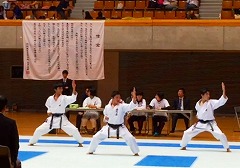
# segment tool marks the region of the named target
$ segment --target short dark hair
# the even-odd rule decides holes
[[[63,70],[62,73],[63,74],[68,74],[68,71],[67,70]]]
[[[133,92],[134,88],[135,87],[131,87],[130,89],[130,93]]]
[[[137,91],[136,94],[136,96],[139,95],[143,96],[143,92],[141,91]]]
[[[63,87],[63,84],[61,83],[55,83],[54,85],[54,89],[57,89],[59,87]]]
[[[204,88],[200,89],[200,94],[203,95],[208,92],[209,92],[211,91],[207,88]]]
[[[120,95],[120,92],[118,91],[113,91],[111,95],[112,99],[113,98],[117,95]]]
[[[91,96],[96,96],[96,89],[94,87],[90,87],[89,90]]]
[[[185,94],[185,89],[183,88],[179,88],[178,91],[181,90],[183,91],[183,94]]]
[[[0,96],[0,113],[6,106],[8,101],[7,98],[1,95]]]
[[[157,92],[156,94],[161,100],[164,99],[164,93],[162,92]]]

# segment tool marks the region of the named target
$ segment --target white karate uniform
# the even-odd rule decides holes
[[[134,104],[131,100],[130,104],[123,103],[119,103],[119,104],[113,107],[111,104],[106,105],[106,106],[103,112],[104,114],[104,116],[106,116],[109,118],[107,122],[110,124],[118,125],[122,124],[121,128],[120,126],[119,129],[119,136],[123,138],[126,142],[128,146],[130,146],[132,152],[135,154],[139,152],[139,149],[137,145],[135,137],[131,134],[123,123],[124,123],[124,118],[125,114],[129,111],[131,111],[136,108],[137,104],[138,103]],[[116,136],[117,132],[116,134],[117,131],[107,125],[104,125],[101,130],[96,133],[93,137],[92,141],[91,141],[89,149],[89,153],[94,152],[95,152],[96,149],[99,143],[107,138],[108,138],[108,130],[110,127],[110,133],[109,137],[114,136]]]
[[[32,138],[30,139],[29,143],[31,144],[35,144],[41,136],[47,133],[53,129],[61,128],[60,127],[60,121],[62,117],[61,129],[69,135],[76,139],[79,143],[83,143],[83,139],[78,131],[78,129],[71,123],[69,121],[65,115],[63,115],[59,117],[53,117],[53,121],[51,130],[50,128],[50,125],[52,117],[53,116],[48,117],[43,124],[38,127],[35,131]],[[54,99],[54,95],[49,97],[46,102],[45,106],[46,106],[48,110],[47,111],[48,113],[57,114],[64,114],[66,106],[76,101],[77,95],[71,94],[73,95],[69,96],[63,95],[59,96],[57,100]]]
[[[92,99],[89,97],[86,98],[83,103],[83,107],[87,107],[89,105],[94,105],[98,108],[100,108],[102,104],[101,99],[98,97],[94,96]]]
[[[229,148],[229,143],[228,145],[227,139],[224,133],[222,133],[222,132],[217,125],[214,115],[214,110],[222,106],[227,102],[228,98],[224,98],[222,95],[219,100],[213,99],[211,99],[206,102],[201,106],[200,105],[200,101],[197,102],[195,108],[197,111],[197,118],[200,120],[205,120],[203,121],[212,120],[210,123],[202,123],[198,122],[185,131],[184,130],[184,134],[182,138],[181,147],[186,147],[189,141],[194,137],[200,133],[206,131],[210,132],[217,140],[220,140],[223,145],[225,149]]]
[[[162,99],[159,103],[156,98],[153,98],[149,105],[155,109],[161,110],[161,108],[165,108],[170,106],[169,102],[165,99]],[[168,117],[167,113],[165,112],[155,112],[154,115],[163,116]]]
[[[138,110],[142,110],[146,109],[146,100],[144,99],[143,98],[141,102],[137,102],[137,107],[134,109]],[[138,116],[146,116],[146,113],[144,112],[129,112],[133,115]]]
[[[83,107],[88,107],[90,105],[94,105],[98,108],[100,108],[102,105],[101,99],[98,97],[94,96],[91,100],[91,97],[87,97],[83,102]],[[98,119],[99,115],[100,114],[96,111],[92,110],[91,111],[89,110],[90,111],[85,111],[83,117],[84,119],[86,116],[87,120],[89,118],[93,118]]]

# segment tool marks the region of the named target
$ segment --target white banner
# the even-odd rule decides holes
[[[24,72],[23,79],[46,80],[55,80],[63,78],[61,72],[66,69],[69,73],[69,78],[75,80],[97,80],[104,79],[104,59],[103,55],[104,49],[104,21],[68,21],[64,20],[52,21],[27,21],[23,20],[23,38]]]

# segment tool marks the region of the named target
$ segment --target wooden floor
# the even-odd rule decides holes
[[[5,113],[5,115],[12,119],[16,120],[18,126],[19,134],[20,135],[27,135],[31,136],[36,128],[41,124],[44,122],[47,117],[46,113],[42,112],[9,112]],[[223,117],[225,116],[220,116],[216,118],[218,125],[220,128],[226,135],[229,141],[240,141],[240,132],[234,132],[234,130],[237,130],[237,123],[235,117],[231,116]],[[136,138],[147,139],[167,139],[180,140],[182,137],[184,126],[183,120],[178,120],[177,129],[176,127],[176,132],[165,136],[158,137],[154,137],[149,134],[149,135],[140,136],[136,136]],[[206,132],[206,133],[199,134],[198,136],[193,139],[197,140],[215,140],[211,134]],[[70,120],[75,126],[76,120],[76,114],[71,114]],[[66,134],[62,131],[57,135],[60,136],[66,136]],[[89,137],[92,135],[83,135],[83,137]],[[166,128],[164,128],[163,133],[166,132]],[[52,135],[47,134],[50,136]]]

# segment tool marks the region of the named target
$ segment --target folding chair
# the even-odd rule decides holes
[[[232,9],[233,3],[232,5],[232,1],[228,1],[230,0],[226,1],[223,1],[222,4],[222,9]]]
[[[233,4],[233,8],[236,9],[240,9],[240,0],[234,0]]]
[[[1,146],[0,144],[0,166],[3,168],[13,168],[12,164],[11,163],[11,157],[9,148],[6,146]]]
[[[94,10],[102,10],[104,7],[104,1],[95,1],[94,4]]]
[[[233,13],[232,10],[228,10],[226,11],[222,10],[221,13],[221,19],[234,19]]]
[[[114,1],[104,1],[104,10],[113,10],[114,8]]]
[[[184,1],[180,0],[179,2],[178,9],[183,10],[185,10],[186,9],[187,1]]]
[[[145,1],[138,0],[140,1],[136,1],[135,9],[138,10],[144,10],[146,8],[146,4]]]
[[[234,129],[234,133],[235,132],[240,132],[240,106],[236,106],[235,108],[234,106],[235,116],[235,117],[237,121],[238,130],[236,131]],[[234,127],[235,129],[235,124]]]
[[[133,11],[133,17],[135,18],[139,18],[143,17],[143,11]]]
[[[149,17],[153,18],[154,16],[154,15],[153,11],[144,11],[144,17]]]
[[[135,1],[125,1],[125,4],[124,9],[133,10],[135,7]]]

